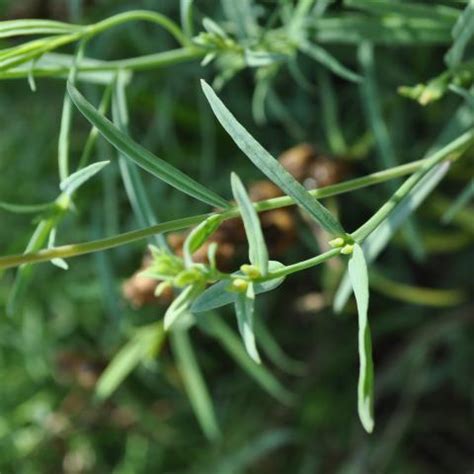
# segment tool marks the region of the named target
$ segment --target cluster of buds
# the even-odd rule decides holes
[[[169,271],[167,279],[159,277],[162,272],[157,270],[157,255],[146,254],[141,269],[125,282],[122,289],[124,297],[136,308],[153,303],[168,306],[174,297],[173,286],[181,288],[192,281],[199,281],[207,271],[205,266],[210,265],[209,256],[211,252],[215,261],[214,266],[221,271],[229,272],[245,258],[247,243],[245,232],[241,219],[235,218],[223,222],[193,254],[194,268],[186,269],[183,262],[184,248],[188,233],[184,232],[170,233],[167,238],[172,254],[161,255],[158,259],[159,265]],[[307,187],[324,186],[337,183],[344,178],[348,169],[344,162],[317,153],[313,146],[303,143],[288,150],[279,157],[279,161],[296,179]],[[259,213],[260,222],[271,259],[277,260],[286,253],[296,240],[296,217],[295,210],[290,208],[282,208]],[[255,202],[282,196],[282,190],[268,180],[259,180],[249,186],[249,197]],[[244,283],[232,283],[236,290]],[[247,273],[241,268],[243,274]],[[349,246],[344,251],[349,251]]]

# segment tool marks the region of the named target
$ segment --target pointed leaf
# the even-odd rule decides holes
[[[249,261],[258,268],[263,275],[266,275],[268,271],[268,252],[267,248],[261,227],[258,215],[239,177],[234,173],[231,174],[231,183],[233,195],[239,207],[245,230],[249,246]]]
[[[399,204],[388,218],[366,239],[362,245],[367,261],[373,262],[386,246],[394,234],[405,221],[408,216],[415,211],[447,173],[450,165],[448,161],[439,165],[432,170],[423,178],[406,198]],[[334,300],[334,308],[335,312],[340,312],[345,305],[351,294],[351,286],[348,273],[346,273],[343,278],[336,293]]]
[[[164,319],[164,327],[167,332],[171,327],[177,323],[180,318],[187,314],[190,306],[192,302],[202,291],[202,287],[199,285],[190,285],[185,288],[171,304],[168,308],[165,314]]]
[[[106,166],[111,162],[109,161],[102,161],[100,162],[94,163],[86,167],[81,169],[70,175],[64,180],[60,184],[60,189],[65,193],[70,196],[81,186],[99,172]]]
[[[171,332],[171,340],[174,354],[177,360],[178,367],[184,383],[186,391],[198,420],[205,435],[211,440],[219,438],[220,432],[212,400],[197,361],[187,330],[177,330]]]
[[[29,205],[4,202],[5,201],[0,201],[0,208],[8,212],[19,214],[40,213],[51,209],[55,206],[53,203],[33,204]]]
[[[192,254],[197,251],[218,228],[222,221],[222,217],[219,215],[212,215],[193,229],[184,242],[183,249],[184,258],[187,266],[193,265]]]
[[[86,119],[90,121],[109,142],[129,159],[150,173],[166,182],[177,189],[206,203],[217,207],[224,208],[229,206],[227,201],[209,189],[194,180],[176,168],[165,161],[157,157],[122,132],[106,118],[99,113],[82,95],[74,86],[68,83],[68,90],[72,100]]]
[[[164,332],[162,322],[156,323],[140,328],[135,334],[119,351],[114,357],[100,377],[96,386],[96,394],[98,398],[105,399],[112,395],[112,394],[125,379],[141,362],[157,353],[164,340]]]
[[[255,299],[254,295],[250,295],[245,293],[242,293],[237,295],[235,302],[235,309],[239,330],[245,347],[248,354],[256,363],[260,364],[261,362],[256,346],[254,330],[254,311]],[[249,285],[249,289],[252,285],[252,284]]]
[[[370,330],[368,320],[369,285],[367,267],[364,255],[361,246],[355,243],[348,265],[349,274],[356,299],[358,314],[358,337],[359,359],[358,404],[358,409],[359,417],[363,426],[367,432],[371,433],[374,426],[373,412],[374,388],[374,373],[372,355],[372,347]]]
[[[306,41],[304,41],[299,46],[300,51],[301,51],[330,70],[330,71],[346,80],[354,82],[362,82],[362,77],[347,68],[326,50],[321,47]]]
[[[221,124],[237,145],[260,170],[287,194],[295,199],[296,203],[303,208],[324,228],[330,233],[334,235],[345,235],[344,230],[335,217],[322,205],[298,182],[294,178],[274,157],[258,143],[236,119],[226,107],[208,84],[202,80],[201,82],[204,93],[214,113]]]
[[[240,339],[224,321],[215,312],[209,312],[200,316],[197,320],[201,328],[217,340],[222,346],[241,367],[245,371],[268,393],[276,399],[287,405],[292,405],[294,398],[293,394],[282,385],[264,366],[256,364],[248,355]]]

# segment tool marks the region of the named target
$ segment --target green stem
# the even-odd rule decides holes
[[[213,214],[208,213],[170,221],[141,229],[98,240],[82,243],[66,245],[54,248],[31,252],[20,255],[12,255],[0,257],[0,269],[12,268],[25,263],[35,263],[50,260],[54,258],[67,258],[108,249],[144,239],[154,234],[182,230],[198,224]],[[384,182],[390,179],[411,173],[423,167],[432,158],[428,158],[378,172],[359,178],[313,190],[309,192],[317,198],[323,198],[340,194]],[[294,201],[290,197],[284,196],[255,203],[256,212],[261,212],[293,205]],[[238,216],[239,212],[237,208],[233,208],[220,213],[225,220]]]
[[[85,64],[79,64],[77,68],[79,73],[108,72],[112,72],[125,69],[137,71],[155,69],[182,63],[201,58],[205,56],[206,52],[202,49],[191,47],[186,47],[167,51],[120,60],[104,61],[95,61],[94,64],[86,64],[89,58],[85,58]],[[67,66],[34,66],[34,77],[57,77],[62,78],[66,77],[71,67]],[[22,79],[28,76],[31,68],[18,68],[0,72],[0,79]]]
[[[184,35],[178,25],[168,18],[160,13],[144,10],[135,10],[118,14],[85,28],[86,33],[91,36],[98,34],[119,25],[132,21],[145,21],[155,23],[161,26],[165,29],[183,46],[190,44],[190,40]]]
[[[361,242],[367,238],[387,217],[407,194],[411,191],[424,175],[431,169],[439,163],[452,155],[459,156],[468,146],[474,142],[474,131],[468,131],[424,161],[420,168],[408,178],[405,181],[385,204],[367,221],[352,234],[354,240]]]

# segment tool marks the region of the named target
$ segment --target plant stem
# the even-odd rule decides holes
[[[144,239],[154,234],[182,230],[197,225],[214,213],[207,213],[161,223],[156,225],[110,237],[88,242],[66,245],[19,255],[12,255],[0,257],[0,269],[12,268],[25,263],[35,263],[50,260],[54,258],[67,258],[108,249]],[[329,197],[384,182],[390,179],[408,174],[420,169],[433,158],[427,158],[351,180],[310,191],[311,194],[317,198]],[[290,197],[284,196],[255,203],[256,212],[261,212],[294,205],[294,201]],[[220,213],[224,220],[239,216],[238,208],[233,208]]]
[[[399,203],[414,187],[427,172],[443,160],[453,155],[458,156],[471,144],[474,142],[474,132],[470,131],[465,133],[440,150],[423,162],[419,169],[408,178],[404,182],[384,205],[382,205],[376,213],[352,234],[354,240],[361,242],[367,238],[387,217]]]

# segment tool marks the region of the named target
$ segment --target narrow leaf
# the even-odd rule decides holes
[[[374,261],[386,246],[394,234],[406,220],[408,216],[412,214],[426,198],[446,174],[449,168],[449,163],[447,162],[439,165],[429,172],[417,185],[407,197],[399,204],[388,218],[373,232],[369,236],[362,245],[367,260],[370,262]],[[351,287],[348,274],[346,273],[343,278],[336,293],[334,300],[334,308],[335,312],[340,312],[345,305],[351,294]]]
[[[237,297],[237,293],[229,291],[228,290],[230,283],[229,281],[221,280],[207,289],[200,295],[195,300],[191,307],[191,311],[194,313],[200,313],[221,307],[235,302]],[[260,294],[271,291],[279,286],[284,281],[284,277],[254,284],[254,290],[255,294]],[[269,261],[269,271],[272,272],[284,267],[281,263],[274,261]],[[242,272],[237,272],[233,275],[240,275]]]
[[[89,180],[99,172],[106,166],[111,162],[109,161],[103,161],[94,163],[86,167],[81,169],[70,175],[64,180],[60,184],[60,189],[66,194],[70,196],[82,185]]]
[[[184,242],[183,249],[184,258],[187,266],[193,265],[192,254],[197,251],[218,228],[222,221],[222,217],[219,215],[212,215],[193,229]]]
[[[164,328],[167,332],[173,325],[175,325],[181,317],[187,314],[192,301],[196,298],[198,294],[202,292],[202,289],[200,285],[190,285],[185,288],[171,304],[168,308],[165,314],[164,319]]]
[[[254,330],[254,316],[255,296],[247,293],[238,294],[235,303],[235,309],[239,330],[247,352],[252,359],[260,365],[261,361],[256,346]],[[252,284],[248,286],[251,288]]]
[[[201,82],[204,93],[214,113],[221,124],[237,145],[260,170],[286,193],[295,199],[296,203],[304,209],[330,233],[334,235],[345,235],[344,230],[335,217],[322,205],[298,182],[294,178],[274,157],[258,143],[236,119],[226,107],[208,84],[202,80]]]
[[[281,402],[287,405],[292,405],[294,398],[293,394],[284,387],[264,366],[256,364],[248,355],[238,336],[232,330],[216,313],[210,312],[200,316],[197,321],[202,329],[216,339],[229,354],[242,368],[253,379],[270,395]]]
[[[205,435],[211,440],[215,440],[220,437],[220,432],[213,404],[195,355],[187,330],[177,330],[171,332],[171,340],[174,354],[177,360],[178,367],[184,383],[186,391],[197,418]]]
[[[457,66],[461,61],[463,57],[465,49],[471,40],[474,34],[474,0],[470,0],[463,12],[459,17],[453,28],[452,33],[454,40],[452,47],[450,48],[445,57],[446,63],[451,67]]]
[[[52,264],[63,270],[68,270],[69,267],[67,263],[64,259],[60,258],[53,258],[51,261]],[[51,231],[49,236],[48,243],[48,249],[56,247],[55,246],[56,237],[57,231],[57,227],[54,227]]]
[[[359,417],[364,428],[367,432],[371,433],[374,427],[373,410],[374,371],[373,367],[371,335],[368,320],[369,286],[367,267],[363,251],[359,244],[355,244],[348,265],[350,279],[355,294],[358,312],[358,326],[359,370],[358,393],[358,409]]]
[[[239,177],[234,173],[231,174],[231,183],[233,195],[239,207],[245,230],[249,246],[249,261],[258,268],[263,275],[266,275],[268,271],[268,252],[267,248],[261,227],[258,215]]]
[[[0,208],[8,212],[19,214],[23,214],[40,213],[51,209],[55,206],[53,203],[31,204],[30,205],[11,203],[0,201]]]
[[[120,350],[114,357],[100,377],[96,386],[96,394],[99,399],[105,399],[111,396],[128,375],[144,360],[156,354],[164,340],[164,331],[161,323],[155,323],[141,328],[140,328],[130,340]]]
[[[68,83],[68,90],[72,100],[86,119],[96,126],[100,133],[116,148],[125,156],[144,169],[158,178],[166,182],[177,189],[206,203],[220,208],[224,208],[228,207],[228,203],[221,197],[212,191],[191,178],[165,161],[157,157],[122,132],[107,119],[98,112],[79,92],[74,86]]]
[[[333,56],[329,52],[323,48],[310,42],[304,41],[299,46],[300,51],[315,60],[335,74],[346,80],[354,82],[362,82],[362,77],[344,66]]]

